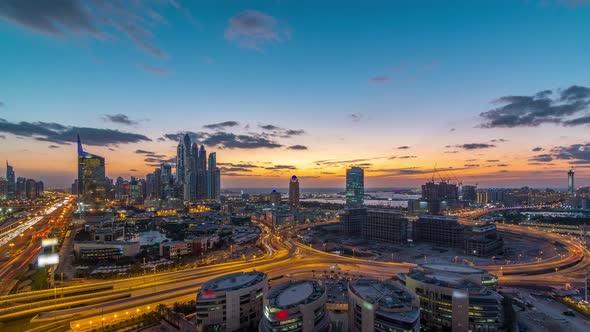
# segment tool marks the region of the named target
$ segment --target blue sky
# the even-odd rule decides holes
[[[564,178],[561,173],[574,160],[583,179],[586,154],[564,159],[555,150],[547,164],[531,166],[536,144],[546,150],[586,143],[588,125],[568,126],[546,122],[535,125],[483,128],[480,114],[497,107],[489,102],[503,96],[530,96],[547,89],[556,91],[573,86],[588,87],[590,78],[590,44],[587,38],[590,31],[590,4],[583,1],[250,1],[146,1],[136,5],[98,7],[73,0],[70,6],[44,8],[33,1],[8,0],[0,9],[1,70],[0,89],[0,117],[9,122],[55,122],[66,126],[107,128],[139,134],[153,140],[92,147],[112,161],[107,175],[142,175],[153,168],[132,152],[141,148],[171,156],[176,142],[156,140],[164,135],[181,131],[201,132],[203,125],[232,120],[240,124],[224,131],[239,134],[265,135],[259,125],[270,124],[287,129],[303,129],[305,134],[284,138],[264,136],[284,146],[303,145],[309,149],[298,151],[281,148],[228,148],[222,142],[208,147],[227,163],[256,162],[295,166],[291,171],[304,175],[314,186],[339,186],[345,163],[329,168],[314,161],[371,159],[369,184],[389,186],[418,184],[432,166],[458,168],[470,181],[506,185],[559,185]],[[29,152],[47,153],[47,142],[38,142],[33,134],[20,140],[9,130],[1,134],[6,142],[0,150],[0,157],[8,158],[28,176],[47,177],[56,185],[73,179],[75,164],[50,172],[32,164]],[[226,186],[270,186],[282,183],[289,174],[257,170],[255,175],[237,172],[224,178]],[[490,142],[496,138],[508,141],[478,152],[477,160],[500,160],[511,167],[472,166],[473,150],[444,155],[445,146]],[[53,166],[70,157],[72,146],[62,144],[46,156]],[[136,123],[130,125],[103,120],[108,114],[123,114]],[[412,146],[405,161],[385,158],[396,154],[396,146]],[[140,27],[146,35],[127,38]],[[413,174],[399,173],[401,169],[420,170]],[[585,116],[586,107],[576,114]],[[46,18],[49,25],[38,24]]]

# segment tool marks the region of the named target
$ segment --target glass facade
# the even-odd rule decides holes
[[[346,204],[349,206],[360,206],[364,204],[364,170],[359,167],[352,167],[347,169],[346,176]]]
[[[105,187],[105,160],[103,157],[83,151],[79,136],[78,139],[78,191],[81,204],[82,203],[86,206],[94,209],[103,207],[106,194]]]

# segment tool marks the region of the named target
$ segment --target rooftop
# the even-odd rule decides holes
[[[269,302],[272,307],[280,309],[286,309],[297,306],[297,305],[310,303],[320,298],[325,293],[325,289],[316,281],[289,281],[278,285],[271,289],[268,296]]]
[[[484,274],[488,272],[481,269],[466,265],[452,264],[424,264],[419,266],[425,269],[427,269],[444,272],[447,272],[463,274]]]
[[[265,273],[254,271],[249,272],[239,272],[222,276],[208,281],[202,286],[202,290],[225,291],[230,291],[243,288],[249,287],[263,281],[266,277]]]
[[[362,279],[350,284],[350,288],[353,292],[366,301],[372,304],[378,304],[379,307],[391,309],[411,308],[413,299],[412,295],[400,287],[398,287],[393,283],[388,283],[375,280]]]

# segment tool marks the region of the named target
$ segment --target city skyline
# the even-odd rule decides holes
[[[389,4],[377,2],[363,8],[370,22],[358,17],[353,4],[345,2],[336,8],[327,4],[303,6],[293,2],[160,3],[151,1],[117,8],[119,15],[104,23],[107,8],[86,6],[55,7],[51,15],[43,15],[11,2],[0,8],[0,37],[9,42],[4,51],[5,76],[0,82],[0,158],[7,159],[19,177],[42,179],[47,187],[68,187],[76,177],[76,134],[80,134],[88,149],[105,158],[107,177],[144,177],[163,161],[174,161],[180,135],[187,132],[198,144],[219,152],[217,163],[222,170],[222,188],[258,187],[285,188],[293,173],[301,180],[301,187],[345,187],[346,167],[359,166],[365,169],[365,187],[416,187],[431,177],[433,169],[479,187],[568,187],[567,171],[575,169],[576,187],[590,184],[590,144],[588,140],[590,93],[590,71],[585,64],[590,48],[582,42],[590,6],[580,1],[544,1],[460,3],[450,8],[429,1],[427,10],[407,1]],[[128,13],[137,13],[125,27],[122,23]],[[349,21],[358,19],[358,24],[351,27]]]

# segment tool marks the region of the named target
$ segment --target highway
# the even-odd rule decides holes
[[[24,329],[46,332],[71,328],[75,330],[87,330],[154,310],[158,305],[193,300],[201,284],[210,279],[224,274],[255,269],[267,273],[271,279],[289,275],[332,273],[331,266],[338,264],[340,273],[381,278],[390,278],[400,272],[404,272],[414,265],[410,263],[375,262],[357,258],[345,257],[322,251],[298,242],[290,236],[301,230],[296,227],[278,234],[265,231],[261,236],[262,245],[266,250],[266,255],[255,260],[225,263],[176,271],[153,273],[138,277],[97,282],[48,290],[22,293],[0,297],[0,330],[5,331],[20,331]],[[583,271],[589,266],[590,252],[583,246],[563,236],[516,226],[498,225],[500,230],[563,243],[569,254],[544,261],[510,265],[481,267],[498,274],[500,285],[531,285],[563,287],[565,283],[580,284]]]

